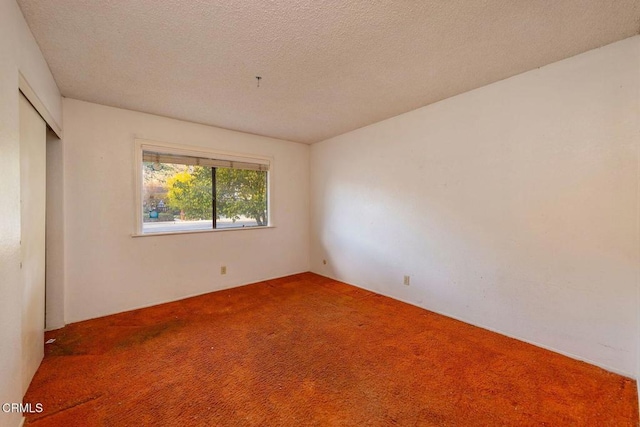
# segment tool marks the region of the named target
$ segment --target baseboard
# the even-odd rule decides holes
[[[294,272],[270,277],[247,283],[234,284],[223,286],[222,287],[192,294],[185,295],[174,299],[170,299],[148,303],[149,304],[137,305],[117,312],[101,314],[93,317],[76,319],[65,319],[65,326],[74,323],[83,322],[83,321],[96,319],[108,316],[151,307],[164,304],[175,302],[200,296],[215,292],[223,291],[259,283],[271,280],[310,272],[309,270]]]
[[[541,348],[563,355],[572,359],[584,362],[622,376],[640,381],[640,378],[636,378],[636,373],[630,373],[577,355],[526,339],[506,333],[502,331],[480,324],[472,322],[466,319],[430,308],[425,307],[414,302],[410,301],[380,292],[371,290],[360,285],[348,282],[323,274],[312,271],[314,273],[362,289],[426,310],[480,328]],[[640,397],[640,383],[638,383],[638,391]]]

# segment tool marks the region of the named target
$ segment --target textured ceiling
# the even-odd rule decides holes
[[[640,0],[465,0],[449,1],[387,0],[378,1],[308,0],[234,1],[106,0],[17,0],[64,96],[68,97],[310,144],[505,78],[640,33]],[[262,77],[259,89],[255,82],[258,75]]]

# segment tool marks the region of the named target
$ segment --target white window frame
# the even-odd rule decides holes
[[[181,234],[203,233],[253,230],[258,229],[274,228],[272,211],[273,179],[273,157],[268,156],[222,151],[199,146],[190,146],[135,138],[134,147],[134,170],[135,220],[133,237],[170,235]],[[227,228],[204,230],[181,230],[152,233],[143,231],[143,155],[143,151],[163,152],[180,155],[195,157],[211,158],[220,160],[262,164],[268,166],[267,183],[267,205],[268,225],[247,227]]]

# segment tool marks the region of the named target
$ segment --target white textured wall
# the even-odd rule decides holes
[[[64,315],[65,282],[64,233],[65,228],[64,217],[64,164],[63,160],[64,144],[49,128],[47,132],[47,164],[46,229],[46,328],[50,330],[65,326]]]
[[[20,269],[20,159],[18,93],[19,71],[23,74],[40,99],[55,119],[60,123],[62,115],[61,99],[54,81],[42,56],[14,0],[0,0],[0,183],[2,183],[2,202],[0,208],[0,403],[22,401],[21,373],[21,322],[22,288]],[[7,414],[0,411],[0,426],[17,426],[21,418],[21,414]]]
[[[65,130],[64,174],[66,270],[66,319],[67,323],[178,299],[230,287],[309,270],[308,253],[309,237],[309,146],[201,125],[69,99],[64,99]],[[131,237],[134,230],[134,138],[140,138],[273,157],[272,216],[276,228],[161,236]],[[227,275],[220,275],[220,267],[227,265]]]
[[[633,377],[638,373],[638,284],[640,263],[638,193],[640,37],[634,37],[455,97],[311,146],[311,270],[454,317],[576,357]],[[404,274],[411,275],[411,286],[402,286]]]

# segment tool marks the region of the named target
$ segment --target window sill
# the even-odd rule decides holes
[[[247,227],[227,228],[216,229],[200,230],[183,230],[166,232],[146,233],[135,233],[130,236],[136,238],[139,237],[147,237],[162,236],[173,235],[192,234],[211,233],[237,231],[268,229],[275,228],[272,224],[268,226],[259,226]]]

